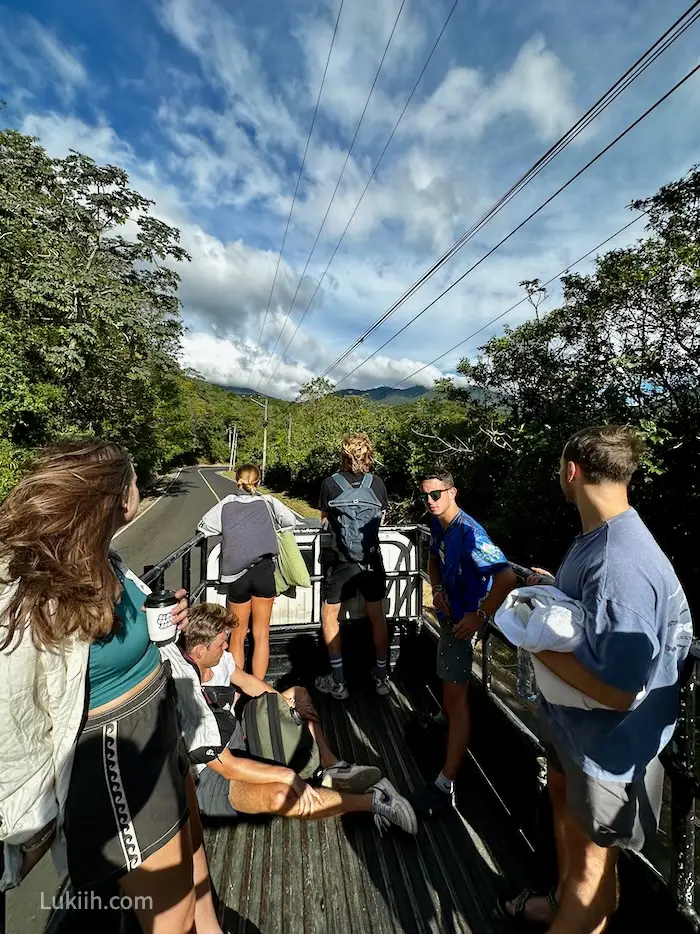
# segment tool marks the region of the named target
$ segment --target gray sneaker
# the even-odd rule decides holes
[[[343,761],[339,761],[334,765],[324,770],[321,783],[322,787],[330,788],[340,792],[358,794],[365,793],[373,787],[382,777],[381,771],[377,767],[358,764],[349,764]]]
[[[373,795],[372,810],[376,827],[382,835],[392,823],[409,834],[417,834],[418,826],[416,815],[409,801],[398,793],[392,784],[386,778],[382,778],[371,790]]]
[[[345,700],[349,697],[349,693],[344,682],[337,682],[331,673],[324,676],[320,676],[315,679],[315,686],[318,691],[324,694],[329,695],[335,699],[341,701]]]
[[[390,694],[390,684],[388,676],[386,675],[381,676],[373,672],[373,678],[377,695],[382,696],[386,696]]]

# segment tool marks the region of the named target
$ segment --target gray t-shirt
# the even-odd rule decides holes
[[[632,507],[591,532],[576,537],[557,574],[557,587],[585,607],[585,637],[573,654],[582,665],[607,685],[639,695],[629,711],[587,710],[552,705],[541,698],[541,711],[567,753],[587,774],[603,780],[627,782],[641,778],[647,765],[672,738],[678,713],[678,676],[692,640],[692,623],[687,600],[671,564]]]

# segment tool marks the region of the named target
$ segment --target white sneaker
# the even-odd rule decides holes
[[[321,783],[323,787],[330,788],[340,792],[359,794],[366,792],[378,783],[382,777],[381,771],[377,767],[357,764],[350,764],[340,761],[324,771]]]
[[[387,675],[380,676],[373,672],[373,678],[377,695],[382,696],[386,696],[390,694],[390,686],[389,679]]]
[[[374,816],[375,824],[381,835],[392,823],[406,832],[415,835],[418,830],[418,824],[415,812],[409,801],[400,795],[394,787],[386,778],[382,778],[371,790],[373,794],[372,812]]]
[[[344,682],[337,682],[331,673],[324,676],[320,676],[315,679],[315,686],[317,690],[324,694],[329,695],[335,699],[341,701],[349,698],[349,693]]]

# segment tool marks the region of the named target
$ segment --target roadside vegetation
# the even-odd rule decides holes
[[[561,446],[570,432],[593,422],[612,421],[634,424],[649,442],[647,459],[632,496],[693,596],[692,580],[697,560],[692,529],[698,524],[700,441],[700,172],[697,168],[631,208],[646,213],[646,233],[635,245],[601,254],[591,275],[565,275],[560,307],[543,312],[544,291],[536,280],[523,284],[536,312],[528,322],[487,341],[475,360],[463,360],[458,369],[472,388],[458,388],[450,379],[437,384],[435,396],[405,405],[384,406],[364,396],[338,396],[330,383],[315,379],[292,402],[270,399],[267,483],[301,513],[315,502],[322,478],[336,469],[340,442],[347,431],[366,430],[376,443],[380,470],[392,495],[392,521],[416,518],[415,491],[421,472],[438,464],[455,472],[465,507],[485,523],[510,556],[522,562],[555,565],[575,530],[574,518],[557,490],[556,473]],[[127,173],[77,154],[51,160],[36,140],[12,130],[0,131],[0,499],[12,487],[29,452],[50,440],[86,432],[121,441],[131,450],[142,479],[182,463],[228,463],[227,430],[235,424],[239,434],[238,461],[262,461],[262,410],[245,397],[211,385],[178,364],[183,327],[177,294],[179,265],[189,261],[176,230],[152,214],[153,204],[129,187]]]

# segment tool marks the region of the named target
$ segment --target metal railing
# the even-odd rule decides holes
[[[696,741],[696,690],[700,660],[700,640],[693,641],[680,684],[679,716],[673,739],[660,756],[670,787],[670,839],[671,861],[670,876],[667,880],[657,867],[644,857],[635,853],[634,858],[642,861],[661,884],[668,886],[680,912],[700,931],[700,917],[695,908],[696,886],[695,802],[700,795],[700,782],[695,769]],[[477,675],[487,696],[503,715],[516,725],[533,746],[539,765],[539,780],[543,785],[546,781],[546,760],[538,738],[526,724],[494,691],[494,641],[499,642],[515,651],[515,695],[520,701],[533,702],[537,697],[534,674],[529,653],[517,649],[491,624],[481,634],[481,670]],[[419,560],[426,556],[430,530],[425,527],[419,527]],[[512,567],[521,580],[534,573],[531,569],[511,562]],[[427,561],[421,560],[421,574],[428,583]]]

